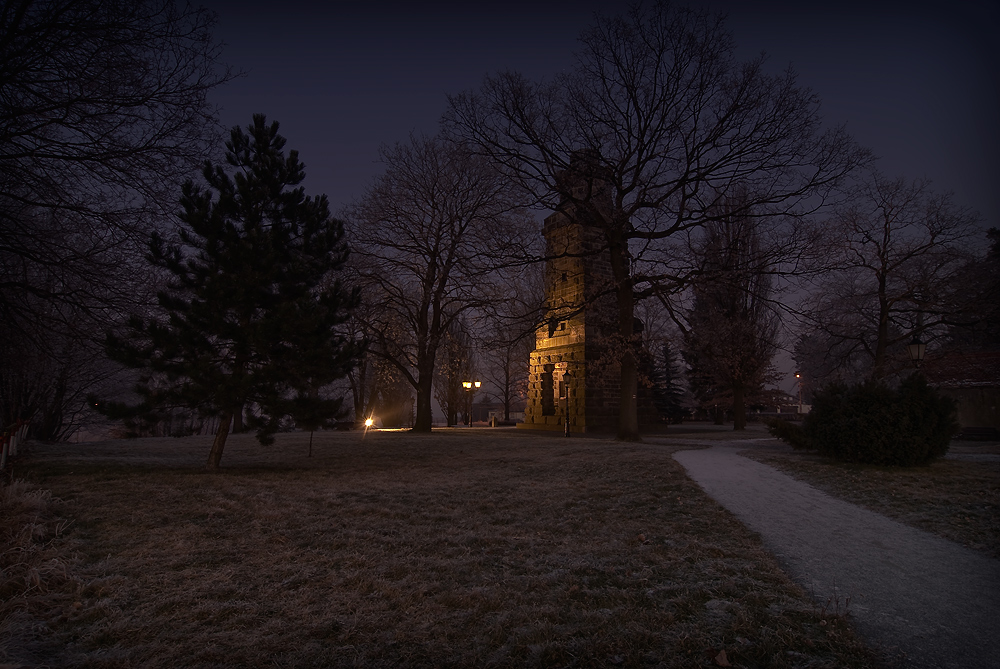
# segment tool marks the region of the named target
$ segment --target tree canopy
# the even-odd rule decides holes
[[[704,268],[693,288],[693,304],[687,316],[688,328],[685,333],[685,355],[702,387],[703,401],[733,405],[734,430],[746,429],[746,400],[774,378],[772,360],[776,352],[780,320],[771,302],[772,280],[766,257],[762,253],[759,229],[763,222],[751,216],[741,214],[710,222],[699,251]]]
[[[219,143],[220,131],[208,93],[233,75],[220,61],[220,45],[213,37],[214,14],[202,8],[169,0],[10,0],[0,3],[0,333],[5,350],[0,361],[0,422],[33,416],[32,435],[45,439],[62,439],[76,429],[86,393],[96,391],[114,372],[99,353],[104,329],[123,312],[150,296],[141,256],[150,231],[167,220],[181,184]]]
[[[472,154],[466,146],[436,138],[417,138],[382,149],[386,171],[376,179],[351,213],[353,268],[364,291],[364,299],[377,307],[364,312],[366,332],[372,341],[372,352],[391,362],[416,390],[415,431],[431,431],[431,405],[435,368],[440,350],[456,323],[472,310],[485,308],[492,300],[502,299],[507,286],[498,273],[514,249],[524,248],[527,219],[512,194],[509,182],[488,160]]]
[[[982,233],[978,214],[955,203],[950,195],[935,192],[926,180],[893,179],[873,171],[862,178],[829,223],[827,270],[817,276],[814,295],[805,307],[806,331],[797,346],[796,358],[813,385],[839,377],[846,381],[887,379],[910,365],[904,346],[916,335],[925,341],[945,335],[946,325],[982,319],[962,317],[976,312],[984,294],[977,286],[986,284],[970,274],[974,244]]]
[[[269,443],[282,418],[291,415],[310,427],[337,414],[342,400],[323,397],[319,391],[348,372],[361,348],[338,331],[358,301],[358,291],[344,288],[336,276],[348,257],[342,222],[331,217],[326,196],[308,197],[300,185],[305,173],[296,151],[284,152],[285,139],[278,134],[278,124],[256,114],[246,132],[235,126],[226,145],[230,175],[223,166],[206,163],[203,173],[207,188],[189,181],[184,185],[178,242],[171,243],[154,233],[148,259],[171,278],[167,289],[158,294],[159,313],[151,317],[133,316],[125,333],[108,335],[108,355],[144,373],[136,389],[143,401],[133,408],[106,402],[103,410],[113,416],[180,404],[220,419],[208,466],[218,467],[233,418],[248,407],[248,419],[262,443]]]
[[[721,16],[664,2],[634,6],[626,15],[600,18],[582,37],[576,67],[548,82],[532,82],[512,71],[488,77],[480,89],[453,97],[443,123],[449,133],[470,143],[501,166],[507,176],[541,207],[555,209],[567,203],[600,225],[611,261],[618,312],[618,338],[632,342],[635,300],[654,295],[664,299],[688,287],[698,268],[686,242],[716,217],[717,208],[738,190],[742,195],[740,213],[764,218],[783,228],[777,247],[791,267],[802,236],[800,223],[831,199],[845,177],[869,158],[841,128],[823,129],[817,97],[797,83],[794,73],[768,74],[763,57],[740,63],[733,57],[734,45]],[[636,403],[637,372],[635,350],[622,346],[619,439],[638,439]],[[560,179],[580,155],[586,155],[612,192],[610,208]]]

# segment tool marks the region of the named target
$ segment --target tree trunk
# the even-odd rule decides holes
[[[733,387],[733,401],[734,423],[734,430],[738,431],[746,429],[746,416],[745,391],[743,385],[737,385]]]
[[[617,437],[618,441],[640,441],[638,426],[636,397],[638,381],[637,364],[633,349],[634,319],[634,300],[627,248],[621,243],[610,242],[609,247],[610,262],[614,279],[617,304],[619,333],[622,340],[620,405]]]
[[[510,422],[510,406],[512,399],[512,382],[511,365],[513,364],[510,357],[510,349],[508,349],[508,354],[504,371],[503,407],[504,417],[504,422]]]
[[[714,425],[724,425],[724,409],[717,405],[714,408]]]
[[[219,428],[218,428],[206,466],[211,469],[218,469],[228,435],[233,416],[231,411],[220,416]]]
[[[416,400],[417,408],[415,421],[412,431],[417,432],[427,433],[431,432],[432,420],[431,394],[432,394],[431,376],[422,374],[419,378],[416,390]]]
[[[35,431],[36,438],[47,441],[59,441],[63,424],[63,405],[68,383],[68,369],[64,366],[60,371],[53,396],[47,405],[40,401],[41,415],[40,428]]]
[[[888,338],[889,320],[889,305],[886,295],[886,281],[884,275],[879,275],[879,315],[872,373],[872,380],[881,380],[885,375],[886,354]]]
[[[244,429],[244,406],[242,403],[234,413],[233,419],[232,432],[234,434],[242,433]]]
[[[638,428],[636,396],[638,377],[635,355],[628,349],[623,356],[621,364],[621,404],[617,437],[618,441],[641,441]]]

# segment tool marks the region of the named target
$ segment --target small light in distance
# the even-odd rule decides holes
[[[370,418],[366,419],[364,424],[366,428],[370,428],[373,426],[374,422],[373,418]]]

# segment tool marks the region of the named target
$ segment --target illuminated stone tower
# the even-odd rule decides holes
[[[572,190],[573,199],[565,198],[558,210],[545,219],[543,232],[546,242],[545,292],[547,320],[536,332],[536,346],[530,356],[528,394],[524,421],[518,428],[562,431],[568,421],[570,430],[577,433],[615,430],[617,426],[621,369],[604,355],[609,335],[615,330],[615,303],[609,254],[605,248],[603,232],[583,206],[573,203],[583,201],[601,213],[610,213],[612,207],[611,192],[595,164],[584,152],[573,156],[570,168],[559,176],[565,187]]]

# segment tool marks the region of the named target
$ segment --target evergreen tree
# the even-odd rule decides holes
[[[661,350],[661,359],[658,364],[652,364],[650,373],[652,384],[653,403],[661,419],[671,423],[680,423],[686,412],[681,403],[683,392],[679,385],[680,381],[680,376],[677,371],[672,350],[669,341],[664,341]]]
[[[953,290],[966,303],[953,316],[954,322],[949,326],[947,347],[954,350],[1000,350],[1000,229],[992,228],[985,232],[990,245],[984,257],[977,258],[967,264]]]
[[[702,275],[693,287],[693,304],[687,318],[689,328],[685,334],[685,356],[692,369],[691,386],[705,406],[715,406],[719,423],[718,405],[729,403],[733,408],[734,430],[746,429],[746,402],[774,378],[773,358],[776,351],[779,320],[769,302],[773,291],[771,269],[760,242],[759,220],[751,216],[734,213],[742,207],[738,198],[730,201],[719,212],[719,219],[705,226],[705,233],[699,252],[702,258]]]
[[[290,415],[312,429],[338,414],[342,400],[324,397],[321,389],[345,375],[362,349],[337,331],[358,301],[357,291],[345,289],[335,275],[348,258],[342,222],[331,217],[326,196],[308,197],[300,185],[305,173],[295,150],[285,155],[277,121],[267,125],[264,115],[255,115],[247,133],[237,126],[232,130],[225,157],[232,173],[206,162],[203,173],[207,189],[188,181],[183,188],[179,243],[168,243],[158,235],[151,237],[149,261],[171,275],[167,290],[158,293],[160,315],[147,319],[134,315],[123,335],[109,334],[106,347],[110,356],[144,373],[136,390],[142,399],[139,405],[104,404],[101,409],[111,417],[152,411],[165,405],[185,405],[220,420],[207,466],[218,467],[231,423],[244,407],[254,407],[247,420],[263,444],[271,443],[282,419]],[[166,388],[155,391],[148,381],[157,376],[169,379]]]

